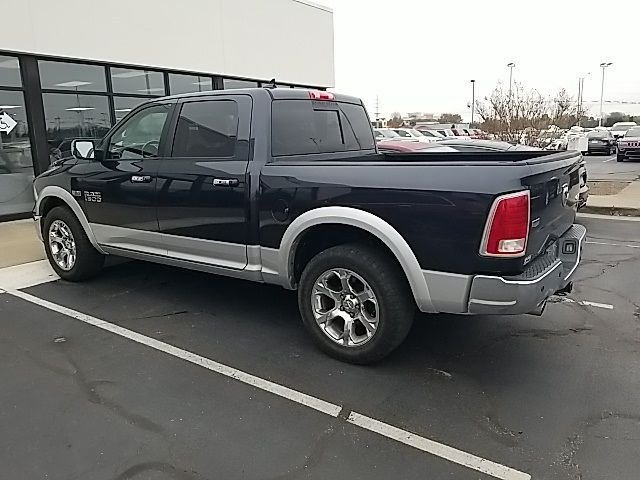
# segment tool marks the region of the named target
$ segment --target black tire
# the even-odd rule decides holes
[[[365,244],[355,243],[336,246],[319,253],[306,266],[301,277],[298,293],[298,301],[303,323],[321,350],[333,357],[346,362],[357,364],[369,364],[383,359],[402,343],[411,328],[416,310],[415,302],[403,271],[393,258],[376,248]],[[377,300],[377,326],[374,334],[365,344],[354,346],[345,346],[329,338],[315,320],[312,305],[314,284],[327,271],[336,268],[348,269],[358,275],[369,284]]]
[[[75,282],[89,279],[97,275],[102,269],[104,262],[104,256],[97,251],[91,243],[79,221],[72,211],[66,207],[62,206],[58,206],[49,211],[44,219],[43,226],[43,236],[45,249],[49,262],[56,273],[62,279]],[[76,258],[72,267],[67,270],[58,265],[51,250],[49,239],[50,230],[51,226],[57,219],[69,228],[73,236],[73,241],[75,242]]]
[[[616,158],[617,162],[623,162],[624,160],[624,156],[620,155],[620,153],[618,153]]]

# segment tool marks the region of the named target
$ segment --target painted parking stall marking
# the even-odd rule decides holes
[[[532,477],[528,474],[457,449],[411,433],[380,421],[352,411],[346,421],[350,423],[412,447],[448,460],[452,462],[503,480],[528,480]]]
[[[305,406],[335,418],[341,414],[342,407],[337,405],[226,365],[136,332],[64,306],[40,298],[16,289],[4,287],[0,291],[34,304],[128,339],[196,365]],[[350,412],[346,418],[347,422],[411,447],[476,471],[481,472],[502,480],[531,480],[531,475],[424,437],[409,432],[356,412]]]
[[[610,310],[614,310],[614,305],[608,304],[583,300],[577,300],[566,297],[556,296],[554,297],[555,302],[564,303],[570,303],[599,308]]]
[[[588,241],[584,243],[589,244],[607,246],[623,247],[630,248],[640,248],[640,245],[622,244],[604,242]]]

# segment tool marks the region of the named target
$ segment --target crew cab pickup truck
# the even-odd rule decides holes
[[[368,363],[381,359],[398,346],[408,333],[416,312],[488,315],[541,314],[548,298],[559,290],[568,291],[579,260],[586,230],[574,223],[578,199],[580,154],[576,152],[519,151],[382,153],[377,150],[369,120],[361,99],[314,90],[257,88],[206,92],[156,99],[134,109],[99,142],[74,141],[74,158],[58,161],[35,180],[35,221],[52,267],[62,279],[80,282],[100,272],[106,255],[122,256],[278,285],[297,291],[301,320],[322,350],[346,362]]]

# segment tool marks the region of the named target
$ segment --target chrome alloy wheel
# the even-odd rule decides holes
[[[334,268],[325,272],[316,280],[312,292],[312,311],[318,325],[325,335],[338,344],[349,347],[358,347],[369,341],[375,334],[377,330],[379,317],[379,305],[371,286],[361,276],[350,270],[341,268]]]
[[[61,269],[68,271],[72,269],[76,262],[76,244],[71,230],[67,224],[61,220],[56,220],[49,226],[48,238],[50,250],[54,260]]]

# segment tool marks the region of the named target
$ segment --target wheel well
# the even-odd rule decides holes
[[[293,265],[293,272],[296,283],[300,280],[303,271],[305,267],[312,258],[321,252],[329,248],[342,244],[360,242],[373,246],[387,254],[401,267],[397,259],[393,253],[384,242],[374,235],[360,228],[348,225],[338,224],[324,224],[311,227],[302,233],[296,247]]]
[[[64,200],[59,197],[53,196],[48,196],[42,200],[39,213],[43,219],[53,208],[59,206],[63,206],[69,208],[68,204]]]

